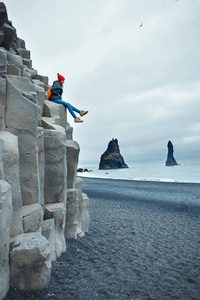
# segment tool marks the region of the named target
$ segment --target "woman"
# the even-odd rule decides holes
[[[52,92],[50,99],[51,101],[59,104],[63,104],[64,106],[68,108],[69,111],[74,118],[74,122],[77,123],[82,123],[83,121],[75,115],[74,111],[80,114],[80,116],[83,116],[89,112],[87,111],[80,110],[72,106],[70,103],[62,101],[63,86],[65,79],[63,76],[58,73],[57,72],[58,80],[54,81],[52,87],[50,91]]]

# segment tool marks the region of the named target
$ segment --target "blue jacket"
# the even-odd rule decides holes
[[[62,95],[63,91],[62,85],[57,79],[55,82],[54,80],[52,87],[50,91],[52,92],[52,94],[50,100],[60,99],[60,100],[62,99]]]

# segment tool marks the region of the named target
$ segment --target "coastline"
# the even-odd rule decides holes
[[[127,202],[134,203],[135,205],[143,207],[147,204],[152,209],[163,208],[170,209],[170,211],[176,210],[183,211],[191,211],[195,213],[200,213],[200,201],[199,197],[200,189],[200,184],[187,182],[188,183],[176,182],[164,182],[132,180],[123,179],[93,178],[84,178],[83,183],[83,191],[88,193],[89,197],[99,200],[103,197],[110,200],[120,201],[119,202],[123,201],[123,205]]]
[[[198,183],[200,183],[200,161],[196,161],[194,162],[182,162],[178,165],[169,167],[164,165],[160,162],[149,162],[143,163],[145,162],[139,163],[129,164],[129,168],[110,169],[100,170],[96,164],[92,165],[88,165],[87,169],[90,172],[78,172],[78,176],[82,178],[99,178],[118,179],[122,180],[124,179],[137,181],[162,182]]]
[[[97,179],[114,180],[120,180],[129,181],[142,182],[146,182],[153,183],[151,182],[160,183],[172,183],[189,184],[200,184],[200,181],[181,181],[170,179],[144,179],[146,178],[140,179],[124,178],[104,177],[92,176],[87,176],[87,174],[83,175],[82,173],[82,175],[78,173],[77,176],[78,177],[82,178],[84,180],[85,178],[90,179]]]

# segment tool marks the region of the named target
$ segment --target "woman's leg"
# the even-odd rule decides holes
[[[72,106],[70,107],[74,110],[72,111],[77,111],[75,112],[80,113],[80,110],[74,107],[69,103],[65,102],[68,104],[66,105]]]
[[[74,112],[75,111],[78,113],[80,113],[80,110],[79,110],[71,105],[71,104],[66,102],[59,99],[55,99],[57,100],[51,100],[51,101],[59,104],[63,104],[66,108],[67,107],[72,116],[75,118],[77,117]]]

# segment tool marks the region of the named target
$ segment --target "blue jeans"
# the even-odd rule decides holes
[[[80,110],[79,110],[71,105],[72,104],[63,101],[59,99],[54,99],[56,100],[51,100],[51,101],[59,104],[63,104],[66,108],[68,108],[69,111],[74,118],[76,118],[76,116],[74,112],[74,111],[78,113],[80,113]]]

